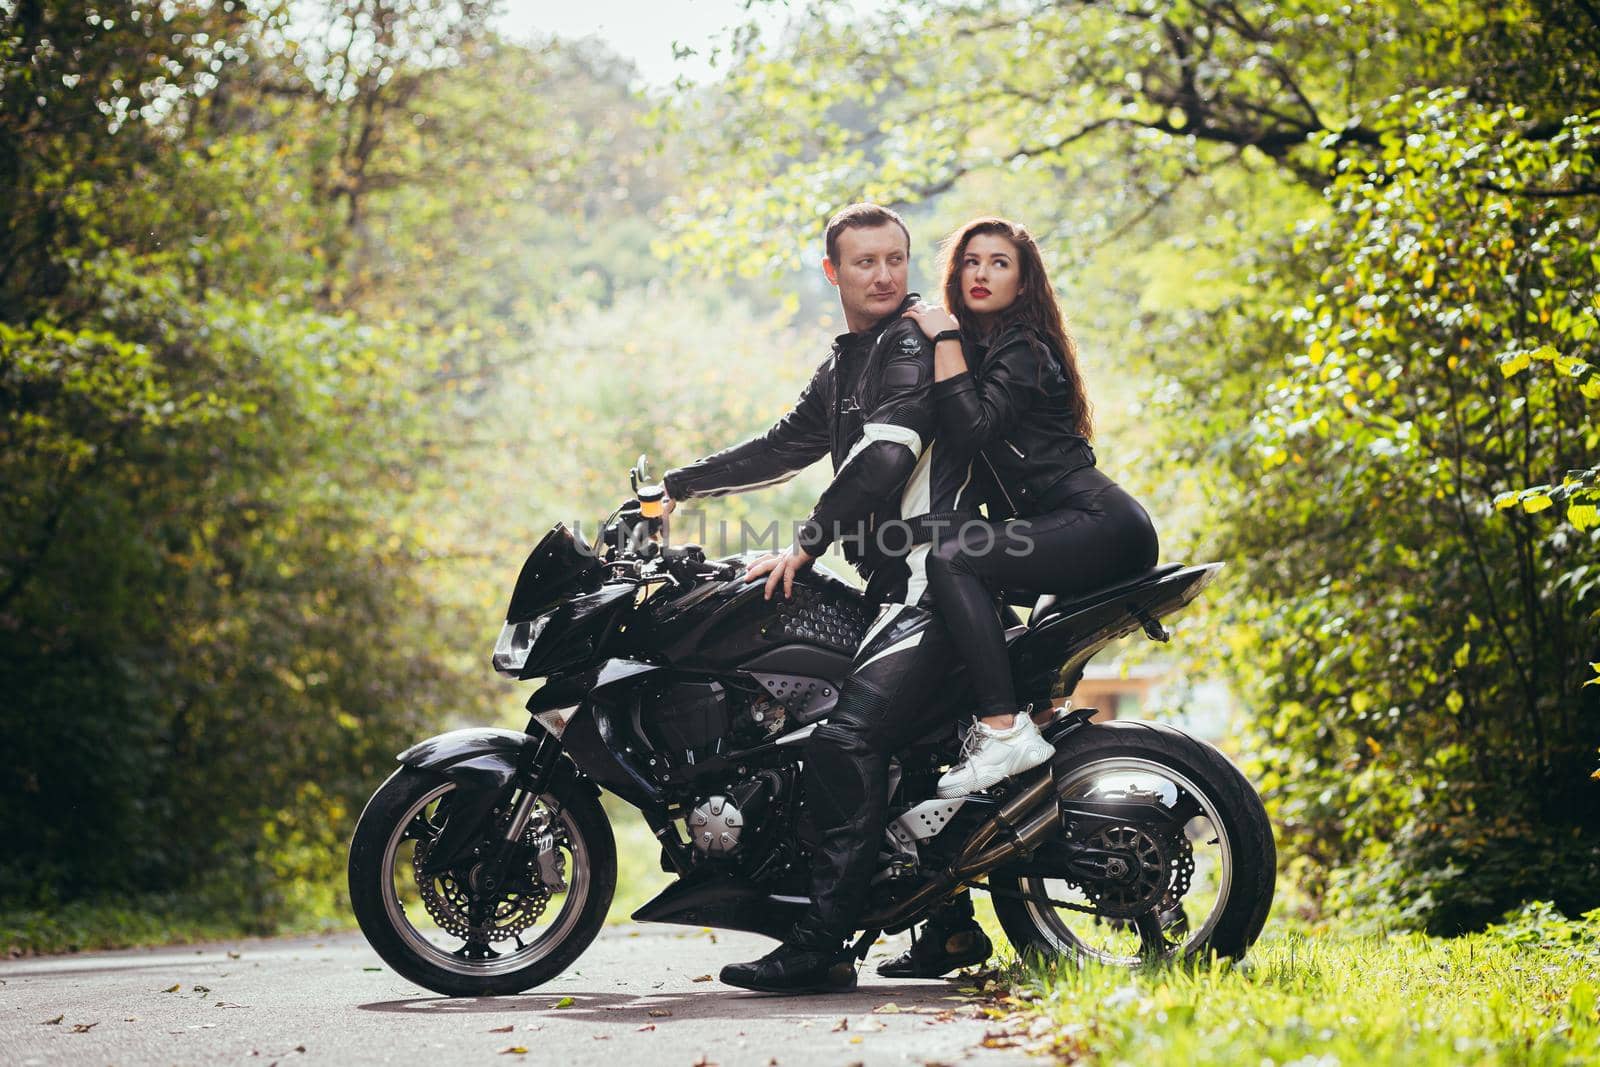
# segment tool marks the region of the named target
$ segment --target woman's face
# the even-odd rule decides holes
[[[971,238],[963,251],[960,272],[962,297],[966,309],[978,315],[991,315],[1005,310],[1015,302],[1021,290],[1017,251],[1012,241],[998,234],[982,233]]]

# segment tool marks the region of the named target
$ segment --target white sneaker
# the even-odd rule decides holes
[[[994,730],[979,721],[975,723],[964,741],[961,761],[944,774],[938,781],[936,792],[939,798],[953,798],[989,789],[1004,779],[1031,769],[1048,761],[1054,754],[1054,747],[1041,735],[1028,713],[1019,713],[1012,727],[1004,730]]]

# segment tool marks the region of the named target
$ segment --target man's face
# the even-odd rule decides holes
[[[824,259],[824,270],[830,282],[837,287],[847,326],[852,332],[862,330],[895,311],[906,295],[908,282],[909,253],[907,236],[897,224],[889,223],[881,226],[848,228],[838,234],[839,263]]]

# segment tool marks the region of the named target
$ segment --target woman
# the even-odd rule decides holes
[[[935,395],[940,446],[972,450],[974,480],[984,488],[989,521],[967,523],[931,551],[926,570],[937,608],[965,658],[977,701],[978,720],[968,736],[963,760],[939,780],[938,795],[947,798],[979,791],[1049,760],[1053,750],[1029,715],[1019,712],[995,594],[1010,587],[1069,595],[1100,587],[1151,569],[1157,560],[1157,536],[1146,511],[1127,493],[1094,467],[1090,407],[1077,365],[1075,342],[1066,328],[1037,245],[1022,225],[996,218],[980,218],[957,230],[944,244],[943,307],[920,304],[907,313],[935,343]]]

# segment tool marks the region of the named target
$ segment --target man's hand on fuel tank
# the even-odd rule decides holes
[[[742,578],[746,581],[767,576],[763,598],[770,600],[777,586],[782,583],[785,598],[791,597],[795,575],[801,570],[815,563],[815,558],[797,546],[792,546],[781,554],[774,554],[762,557],[752,563]]]

